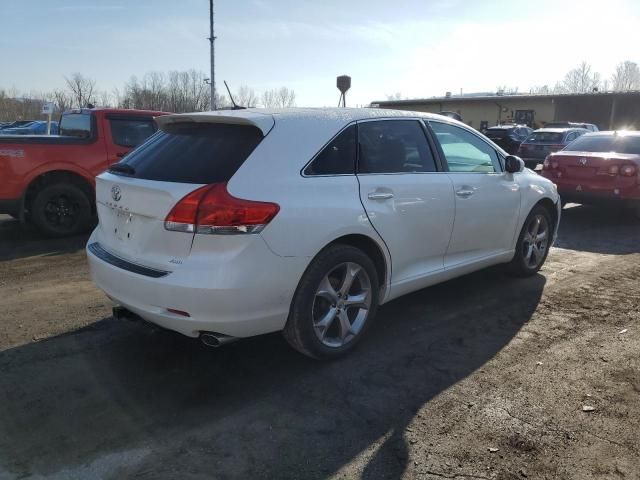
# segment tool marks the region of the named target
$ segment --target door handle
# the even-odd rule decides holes
[[[393,193],[389,192],[370,192],[368,195],[368,199],[375,200],[383,200],[393,198]]]
[[[463,198],[467,198],[473,195],[474,193],[474,191],[470,189],[460,189],[456,191],[456,195]]]

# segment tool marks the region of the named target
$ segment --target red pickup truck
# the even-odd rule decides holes
[[[62,115],[59,124],[59,136],[18,136],[0,135],[0,213],[6,213],[25,222],[32,222],[45,234],[51,236],[65,236],[82,232],[90,227],[95,214],[95,176],[117,161],[155,132],[157,128],[153,118],[166,112],[114,109],[79,109],[66,112]]]

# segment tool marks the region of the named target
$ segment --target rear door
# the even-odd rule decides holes
[[[360,188],[360,197],[370,220],[388,247],[392,261],[392,284],[414,281],[436,271],[443,269],[444,257],[450,238],[454,215],[454,203],[452,183],[447,175],[439,171],[431,146],[428,141],[425,128],[421,121],[414,119],[392,119],[358,122],[358,159],[357,172]]]
[[[120,161],[125,155],[138,146],[157,131],[157,126],[151,116],[112,114],[107,114],[105,118],[105,131],[107,150],[107,166]]]
[[[512,249],[520,206],[520,188],[513,175],[504,172],[499,156],[494,148],[477,135],[459,126],[437,121],[429,121],[430,126],[436,137],[440,154],[445,159],[455,195],[455,221],[450,243],[445,258],[445,267],[450,268],[461,264],[470,263]]]
[[[201,123],[188,122],[168,126],[108,171],[98,176],[96,183],[96,195],[99,220],[96,239],[105,250],[130,261],[155,268],[168,268],[180,263],[180,259],[189,255],[194,233],[169,231],[164,228],[164,220],[175,205],[186,195],[202,185],[227,182],[261,141],[263,137],[261,130],[253,126]]]

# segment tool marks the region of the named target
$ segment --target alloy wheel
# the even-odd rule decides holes
[[[525,264],[528,268],[532,269],[536,268],[541,264],[545,257],[549,242],[549,225],[545,215],[537,214],[532,217],[527,225],[525,234],[523,239],[522,252]]]
[[[353,262],[348,262],[337,265],[324,276],[316,290],[312,310],[313,328],[318,339],[327,347],[336,348],[344,346],[355,338],[365,325],[371,306],[372,299],[371,282],[366,270],[358,264]]]

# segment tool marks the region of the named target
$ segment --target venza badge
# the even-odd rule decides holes
[[[111,189],[111,195],[114,201],[118,202],[121,198],[121,191],[119,186],[118,185],[114,185]]]

